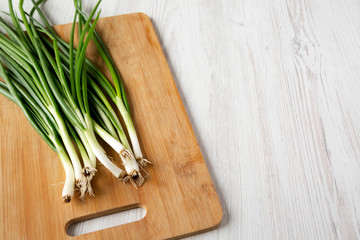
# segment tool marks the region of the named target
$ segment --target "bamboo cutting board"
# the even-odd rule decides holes
[[[1,166],[0,201],[0,239],[157,239],[178,238],[210,230],[218,226],[222,218],[222,210],[216,193],[172,76],[150,20],[145,14],[137,13],[100,19],[97,28],[105,43],[108,47],[123,77],[131,107],[133,117],[145,156],[155,164],[147,168],[150,175],[145,184],[138,191],[129,184],[124,184],[117,180],[99,164],[97,175],[93,181],[96,198],[87,198],[82,203],[77,197],[69,204],[62,204],[60,197],[65,175],[57,155],[44,143],[23,116],[18,107],[0,95],[0,162]],[[139,206],[145,208],[147,212],[145,217],[139,221],[98,231],[75,237],[67,236],[66,227],[75,222]],[[90,45],[88,55],[109,76],[104,64],[100,59],[94,46]],[[57,32],[68,41],[71,24],[56,26]],[[106,151],[117,163],[121,162],[114,152],[104,145]]]

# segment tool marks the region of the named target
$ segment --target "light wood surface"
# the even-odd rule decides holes
[[[0,161],[1,165],[0,214],[3,220],[0,230],[1,239],[73,239],[65,233],[65,229],[75,222],[139,206],[146,209],[146,216],[138,221],[75,237],[75,239],[165,239],[186,236],[212,229],[220,224],[222,217],[221,206],[178,92],[150,20],[145,14],[136,13],[127,15],[104,18],[100,19],[97,26],[98,31],[113,57],[122,75],[130,102],[133,118],[144,153],[154,164],[147,169],[150,175],[144,185],[137,190],[130,184],[125,184],[114,178],[100,163],[93,186],[96,197],[87,199],[82,202],[76,197],[70,204],[63,204],[61,198],[62,184],[57,184],[64,180],[64,172],[57,156],[39,137],[22,115],[18,108],[2,96],[0,100]],[[87,53],[90,59],[110,75],[96,50],[95,45],[91,45]],[[71,24],[55,27],[59,35],[68,41]],[[109,148],[105,147],[109,156],[120,165],[120,157]]]
[[[360,5],[358,0],[335,1],[331,0],[222,0],[214,1],[192,0],[171,1],[165,0],[102,0],[102,17],[134,12],[144,12],[151,18],[168,62],[222,205],[224,213],[222,224],[213,231],[191,237],[196,240],[221,239],[360,239],[360,104],[360,52]],[[72,0],[47,0],[44,9],[54,25],[71,22],[73,14]],[[94,5],[95,0],[85,0],[84,5],[88,12]],[[7,10],[7,0],[0,0],[0,10]],[[93,226],[82,226],[89,229]]]

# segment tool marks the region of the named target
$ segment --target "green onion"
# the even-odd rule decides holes
[[[69,202],[74,194],[75,188],[80,191],[80,198],[84,199],[85,195],[94,196],[91,182],[96,172],[96,158],[116,177],[125,182],[129,180],[135,187],[142,185],[144,181],[139,168],[149,162],[143,157],[135,128],[130,115],[129,107],[121,77],[110,54],[95,28],[101,12],[98,8],[102,0],[98,1],[88,17],[81,9],[81,1],[74,0],[75,11],[69,44],[58,36],[45,17],[39,6],[44,0],[32,1],[33,7],[29,14],[22,9],[24,0],[20,0],[19,6],[20,18],[15,14],[12,1],[9,0],[9,11],[7,15],[11,16],[13,26],[8,25],[0,16],[0,27],[7,33],[8,37],[0,33],[0,76],[6,82],[0,82],[0,93],[18,105],[32,126],[49,146],[58,154],[66,174],[66,178],[62,196],[63,202]],[[109,69],[114,85],[105,76],[85,55],[87,47],[92,39],[101,56]],[[124,166],[124,170],[111,161],[97,139],[95,133],[118,153]],[[108,98],[115,104],[123,119],[131,141],[131,145],[115,110],[110,103]],[[75,24],[78,19],[78,27],[79,41],[77,48],[74,47]],[[42,24],[32,17],[36,11],[44,24]],[[21,24],[25,27],[27,34],[23,32]]]
[[[17,87],[9,77],[4,68],[2,64],[0,64],[0,76],[5,80],[6,84],[0,82],[0,93],[7,97],[18,105],[24,114],[27,119],[33,127],[50,147],[57,153],[60,159],[66,174],[65,184],[62,193],[62,198],[63,202],[70,202],[72,197],[74,196],[74,192],[75,176],[73,167],[69,159],[65,149],[61,141],[57,135],[56,129],[53,129],[53,125],[48,118],[42,118],[41,114],[42,110],[32,98],[32,97],[22,90],[19,84]],[[26,100],[27,104],[23,101]]]
[[[136,158],[142,166],[146,166],[147,163],[151,163],[146,159],[145,159],[142,153],[136,131],[133,123],[131,118],[128,104],[123,85],[122,84],[122,80],[120,74],[117,69],[115,64],[109,52],[99,36],[95,30],[94,38],[93,38],[95,45],[106,64],[111,74],[115,87],[116,92],[116,96],[110,97],[116,105],[120,112],[122,116],[124,121],[130,137],[133,150]],[[77,10],[81,16],[85,20],[89,18],[86,15],[82,10],[78,8]]]

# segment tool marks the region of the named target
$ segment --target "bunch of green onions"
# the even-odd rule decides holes
[[[148,162],[143,156],[135,129],[131,117],[121,77],[109,52],[95,29],[96,24],[99,18],[100,11],[96,14],[101,0],[96,5],[88,17],[82,10],[80,0],[74,0],[75,11],[69,44],[58,36],[45,17],[39,6],[44,0],[36,1],[32,0],[33,6],[30,12],[25,12],[23,8],[23,0],[19,4],[20,18],[14,13],[12,1],[9,0],[9,15],[12,20],[12,27],[0,17],[0,27],[5,31],[7,35],[0,33],[0,76],[4,81],[0,81],[0,93],[18,105],[32,126],[46,143],[58,154],[66,174],[62,196],[63,202],[70,202],[76,189],[80,191],[80,198],[84,198],[86,194],[94,196],[91,182],[96,172],[96,158],[116,177],[125,182],[129,181],[136,187],[142,185],[144,181],[140,171]],[[96,47],[110,72],[113,84],[104,75],[92,62],[85,57],[85,52],[91,39]],[[113,163],[106,154],[97,139],[95,133],[119,154],[123,164],[124,170]],[[74,48],[75,23],[78,22],[79,45]],[[112,103],[118,109],[125,124],[124,129]],[[36,20],[33,15],[37,11],[43,23]],[[124,130],[127,130],[130,142]],[[26,30],[26,35],[23,30],[22,25]]]

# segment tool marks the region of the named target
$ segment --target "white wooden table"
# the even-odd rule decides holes
[[[221,201],[224,213],[223,223],[216,230],[189,238],[196,239],[360,239],[360,2],[356,0],[339,1],[323,0],[309,1],[301,0],[273,1],[252,0],[214,1],[162,1],[104,0],[101,5],[103,17],[133,12],[143,12],[151,17],[181,95]],[[48,0],[43,8],[54,24],[71,23],[73,15],[72,0]],[[83,3],[87,13],[94,5],[95,0]],[[7,10],[7,0],[0,0],[0,10]],[[92,228],[91,224],[80,228]]]

